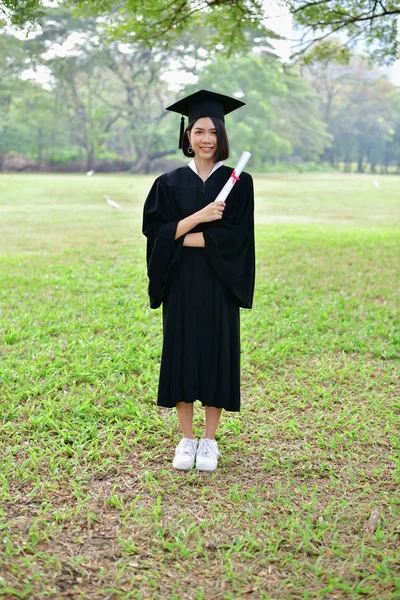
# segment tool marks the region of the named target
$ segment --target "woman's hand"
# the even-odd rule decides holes
[[[212,202],[204,208],[197,212],[179,221],[177,227],[175,235],[175,239],[177,239],[184,235],[201,223],[209,222],[221,219],[225,208],[225,202],[219,201],[217,202]]]
[[[201,223],[206,222],[210,222],[216,220],[218,220],[222,218],[225,207],[225,202],[221,201],[216,202],[212,202],[205,207],[199,211],[194,214],[199,218]]]

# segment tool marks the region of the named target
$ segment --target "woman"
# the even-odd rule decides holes
[[[179,145],[185,155],[194,159],[188,165],[160,176],[154,183],[145,203],[143,217],[143,232],[147,239],[147,258],[150,304],[151,308],[163,307],[163,344],[157,405],[170,408],[176,407],[183,438],[176,448],[173,466],[177,469],[189,469],[196,463],[197,470],[216,470],[219,453],[215,435],[222,410],[238,412],[240,408],[240,334],[239,307],[252,308],[255,270],[253,213],[254,209],[253,183],[250,174],[243,173],[225,202],[213,202],[233,171],[221,163],[229,156],[229,145],[224,123],[225,115],[243,105],[241,101],[202,89],[166,109],[188,116],[189,124],[185,131],[182,115]],[[198,445],[192,430],[193,406],[196,399],[200,400],[206,411],[205,432]]]

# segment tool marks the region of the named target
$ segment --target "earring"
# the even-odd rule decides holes
[[[190,146],[189,146],[187,151],[189,154],[193,154],[194,152],[192,147]]]

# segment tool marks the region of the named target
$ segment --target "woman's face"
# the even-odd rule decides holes
[[[192,147],[196,157],[212,161],[217,149],[217,137],[214,124],[211,118],[207,117],[202,117],[196,121],[188,134],[191,147]]]

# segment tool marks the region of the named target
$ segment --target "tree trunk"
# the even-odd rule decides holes
[[[350,158],[346,156],[344,159],[344,166],[343,171],[346,172],[351,172],[351,160]]]
[[[43,141],[43,132],[41,128],[37,129],[37,153],[38,167],[40,171],[43,165],[43,150],[44,152],[43,144],[42,139]]]
[[[148,172],[149,167],[150,163],[149,157],[147,153],[142,153],[142,154],[138,156],[136,160],[132,166],[130,170],[130,173],[138,174],[140,173],[144,173]]]
[[[94,170],[95,162],[94,149],[92,145],[85,149],[87,154],[86,159],[86,170],[87,172],[93,170]]]
[[[156,152],[149,155],[149,159],[152,160],[159,158],[161,158],[168,155],[175,154],[176,150],[177,149],[171,149],[171,150]]]

